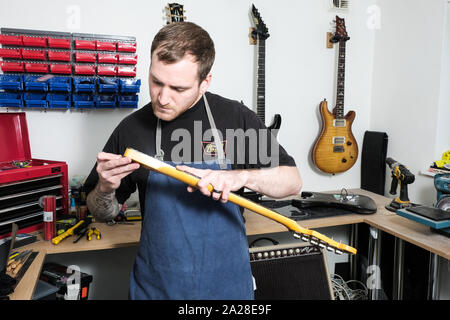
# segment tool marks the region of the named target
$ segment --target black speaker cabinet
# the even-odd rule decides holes
[[[323,250],[316,246],[306,243],[292,244],[287,244],[250,248],[250,259],[252,272],[256,286],[255,295],[255,300],[328,300],[333,299],[333,295],[331,283],[326,261],[326,257]]]

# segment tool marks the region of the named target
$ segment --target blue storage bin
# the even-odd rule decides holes
[[[0,92],[0,107],[15,107],[19,108],[23,107],[22,93],[1,92]]]
[[[86,92],[93,93],[95,92],[96,80],[95,78],[81,77],[74,77],[73,80],[74,92]]]
[[[73,94],[72,96],[73,104],[74,108],[94,108],[94,99],[92,95],[86,94]]]
[[[9,90],[16,90],[20,91],[23,90],[23,80],[22,76],[18,75],[6,75],[2,74],[1,76],[0,74],[0,89]]]
[[[53,109],[56,108],[60,108],[69,109],[71,106],[71,96],[70,94],[60,93],[49,93],[47,96],[48,107]]]
[[[46,97],[47,99],[47,94],[45,93],[25,93],[23,98],[24,102],[24,106],[30,108],[46,108],[47,106],[47,102]]]
[[[119,90],[119,83],[118,79],[110,78],[99,78],[97,79],[98,87],[98,92],[102,92],[117,93]]]
[[[72,78],[70,77],[54,77],[49,80],[49,91],[54,92],[66,92],[70,93],[72,90]]]
[[[23,80],[24,84],[25,91],[34,91],[47,92],[48,90],[48,80],[40,81],[38,81],[38,79],[44,77],[42,76],[36,75],[38,76],[32,75],[26,75]]]
[[[120,92],[123,93],[136,93],[140,92],[141,80],[139,79],[120,79]]]
[[[138,106],[138,95],[122,95],[118,97],[118,107],[121,108],[137,108]]]
[[[95,100],[96,108],[115,108],[117,103],[117,96],[115,95],[97,95],[96,97],[95,95]]]

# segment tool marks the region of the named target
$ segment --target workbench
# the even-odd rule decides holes
[[[385,205],[389,203],[392,199],[361,189],[349,189],[348,192],[370,196],[377,203],[377,212],[373,214],[355,214],[299,221],[300,226],[312,229],[335,226],[348,225],[355,225],[365,223],[374,228],[391,234],[401,241],[406,241],[448,260],[450,259],[450,238],[439,234],[433,233],[426,226],[399,216],[392,212],[385,209]],[[56,245],[42,239],[42,234],[37,234],[40,241],[23,247],[21,249],[31,249],[38,252],[38,254],[10,297],[14,300],[27,300],[32,298],[46,255],[51,254],[96,250],[112,249],[127,246],[138,245],[141,229],[141,222],[136,222],[132,225],[121,225],[107,226],[103,223],[92,223],[102,231],[102,239],[89,241],[84,237],[74,244],[71,238],[67,239]],[[265,217],[245,210],[244,215],[246,223],[247,235],[254,235],[287,231],[286,227]],[[376,242],[371,245],[378,251]],[[371,262],[376,265],[379,261],[375,260]],[[402,269],[401,262],[398,269]],[[337,191],[330,191],[331,194]]]

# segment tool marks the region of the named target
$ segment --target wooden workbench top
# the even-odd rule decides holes
[[[391,199],[371,192],[359,189],[349,189],[348,193],[362,194],[370,197],[377,203],[377,212],[373,214],[352,214],[333,217],[306,220],[297,222],[304,228],[314,228],[364,223],[368,224],[445,258],[450,260],[450,238],[431,232],[428,227],[397,215],[393,212],[386,210],[385,205],[389,203]],[[56,254],[60,253],[110,249],[139,244],[141,228],[141,222],[134,222],[134,225],[122,225],[118,224],[110,226],[104,223],[92,223],[102,232],[102,239],[98,240],[94,238],[89,242],[84,236],[77,244],[73,243],[74,236],[64,240],[59,245],[54,245],[49,241],[42,241],[42,234],[38,235],[40,241],[23,247],[25,249],[31,249],[40,252],[16,288],[15,292],[10,295],[10,299],[31,299],[44,262],[45,254]],[[270,233],[287,231],[287,228],[279,223],[258,214],[245,210],[244,215],[246,222],[247,235]],[[339,191],[331,191],[328,193],[339,193]]]

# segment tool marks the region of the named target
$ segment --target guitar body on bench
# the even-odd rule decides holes
[[[346,55],[346,41],[350,39],[347,34],[344,20],[336,16],[336,32],[334,36],[330,41],[339,43],[337,76],[336,105],[332,112],[329,111],[326,98],[320,104],[319,109],[322,120],[322,127],[321,132],[315,143],[312,155],[314,164],[323,172],[334,174],[346,171],[354,165],[358,156],[358,146],[356,140],[353,135],[351,127],[356,115],[354,111],[350,111],[344,116],[345,59]]]
[[[319,109],[322,121],[322,129],[313,150],[313,160],[317,167],[322,171],[328,173],[338,173],[346,171],[354,165],[357,159],[358,153],[358,146],[356,140],[353,135],[351,127],[356,115],[354,111],[350,111],[341,119],[336,119],[335,115],[329,111],[327,101],[325,100],[320,103]]]

